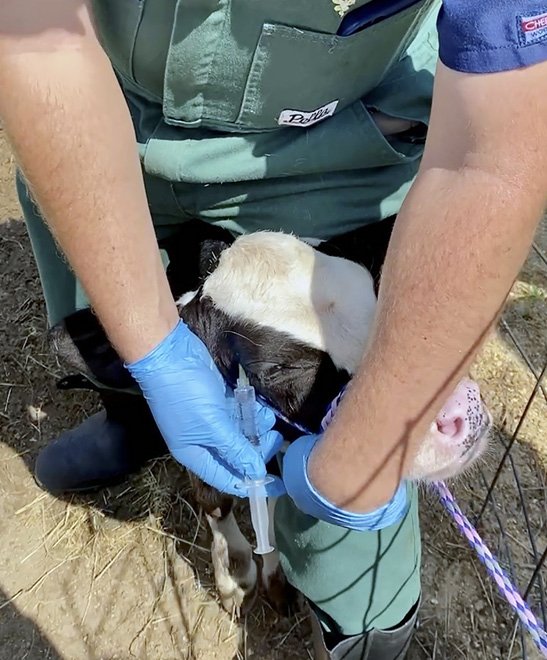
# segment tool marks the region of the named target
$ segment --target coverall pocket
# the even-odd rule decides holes
[[[305,118],[327,117],[354,103],[373,89],[382,79],[392,64],[396,62],[414,34],[414,28],[424,6],[430,4],[429,0],[422,0],[399,14],[349,36],[344,37],[270,23],[264,24],[252,61],[236,123],[244,128],[261,130],[276,127],[283,123],[284,111],[298,112]]]
[[[384,136],[374,121],[370,108],[361,100],[351,106],[351,111],[356,118],[359,126],[361,138],[358,142],[363,152],[372,154],[368,158],[363,154],[358,158],[359,167],[365,168],[370,167],[379,167],[403,164],[418,159],[423,153],[422,145],[401,144],[395,134],[388,137]]]

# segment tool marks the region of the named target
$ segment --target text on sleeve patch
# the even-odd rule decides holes
[[[520,16],[517,20],[517,27],[519,34],[519,41],[522,46],[525,46],[535,44],[547,39],[547,12],[531,16]]]

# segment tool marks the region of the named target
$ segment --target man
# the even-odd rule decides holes
[[[185,219],[198,218],[238,232],[270,228],[323,239],[399,213],[383,273],[375,331],[362,364],[332,426],[321,439],[303,438],[292,445],[284,461],[284,481],[290,497],[281,499],[276,521],[283,564],[290,581],[306,595],[321,626],[319,655],[332,658],[400,659],[406,653],[419,597],[419,541],[416,494],[402,479],[424,431],[469,364],[495,318],[526,255],[544,206],[547,184],[547,6],[532,0],[445,0],[439,19],[440,50],[431,120],[429,116],[436,59],[435,0],[314,0],[289,3],[260,0],[229,2],[158,0],[70,0],[4,0],[0,8],[0,114],[47,228],[20,182],[21,197],[46,296],[50,324],[68,315],[89,301],[144,394],[174,458],[220,489],[237,493],[242,476],[261,476],[265,468],[234,429],[225,410],[223,386],[204,347],[177,319],[154,234],[165,238]],[[122,395],[106,394],[107,410],[56,440],[39,458],[36,478],[54,492],[100,486],[159,451],[162,443],[143,404],[131,425]],[[82,290],[55,247],[50,230],[80,282]],[[423,160],[421,139],[429,125]]]

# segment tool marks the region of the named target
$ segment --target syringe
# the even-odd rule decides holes
[[[266,554],[274,550],[270,543],[268,529],[269,516],[265,491],[265,485],[271,481],[270,476],[263,479],[246,480],[245,485],[248,490],[252,525],[255,533],[257,544],[255,553],[261,555]],[[240,429],[242,433],[258,452],[259,450],[259,438],[256,420],[256,400],[254,387],[249,385],[244,372],[240,369],[240,377],[237,382],[237,386],[234,391],[234,395],[237,406]]]

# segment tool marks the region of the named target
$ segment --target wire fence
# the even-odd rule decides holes
[[[480,470],[480,483],[473,491],[473,497],[467,506],[471,509],[469,517],[481,534],[485,529],[485,537],[507,573],[547,631],[547,486],[544,467],[530,455],[528,461],[515,460],[515,453],[520,450],[519,442],[525,424],[537,397],[542,397],[547,404],[546,376],[547,370],[547,354],[543,358],[544,362],[541,368],[537,367],[537,355],[532,358],[511,322],[503,318],[500,329],[507,344],[519,355],[535,384],[522,410],[512,433],[508,435],[502,432],[497,435],[501,444],[501,458],[489,471],[486,467]],[[500,651],[502,660],[535,660],[539,656],[520,621],[507,610],[505,631],[500,628]],[[535,243],[533,253],[547,272],[547,257]],[[547,443],[547,428],[542,430]]]

